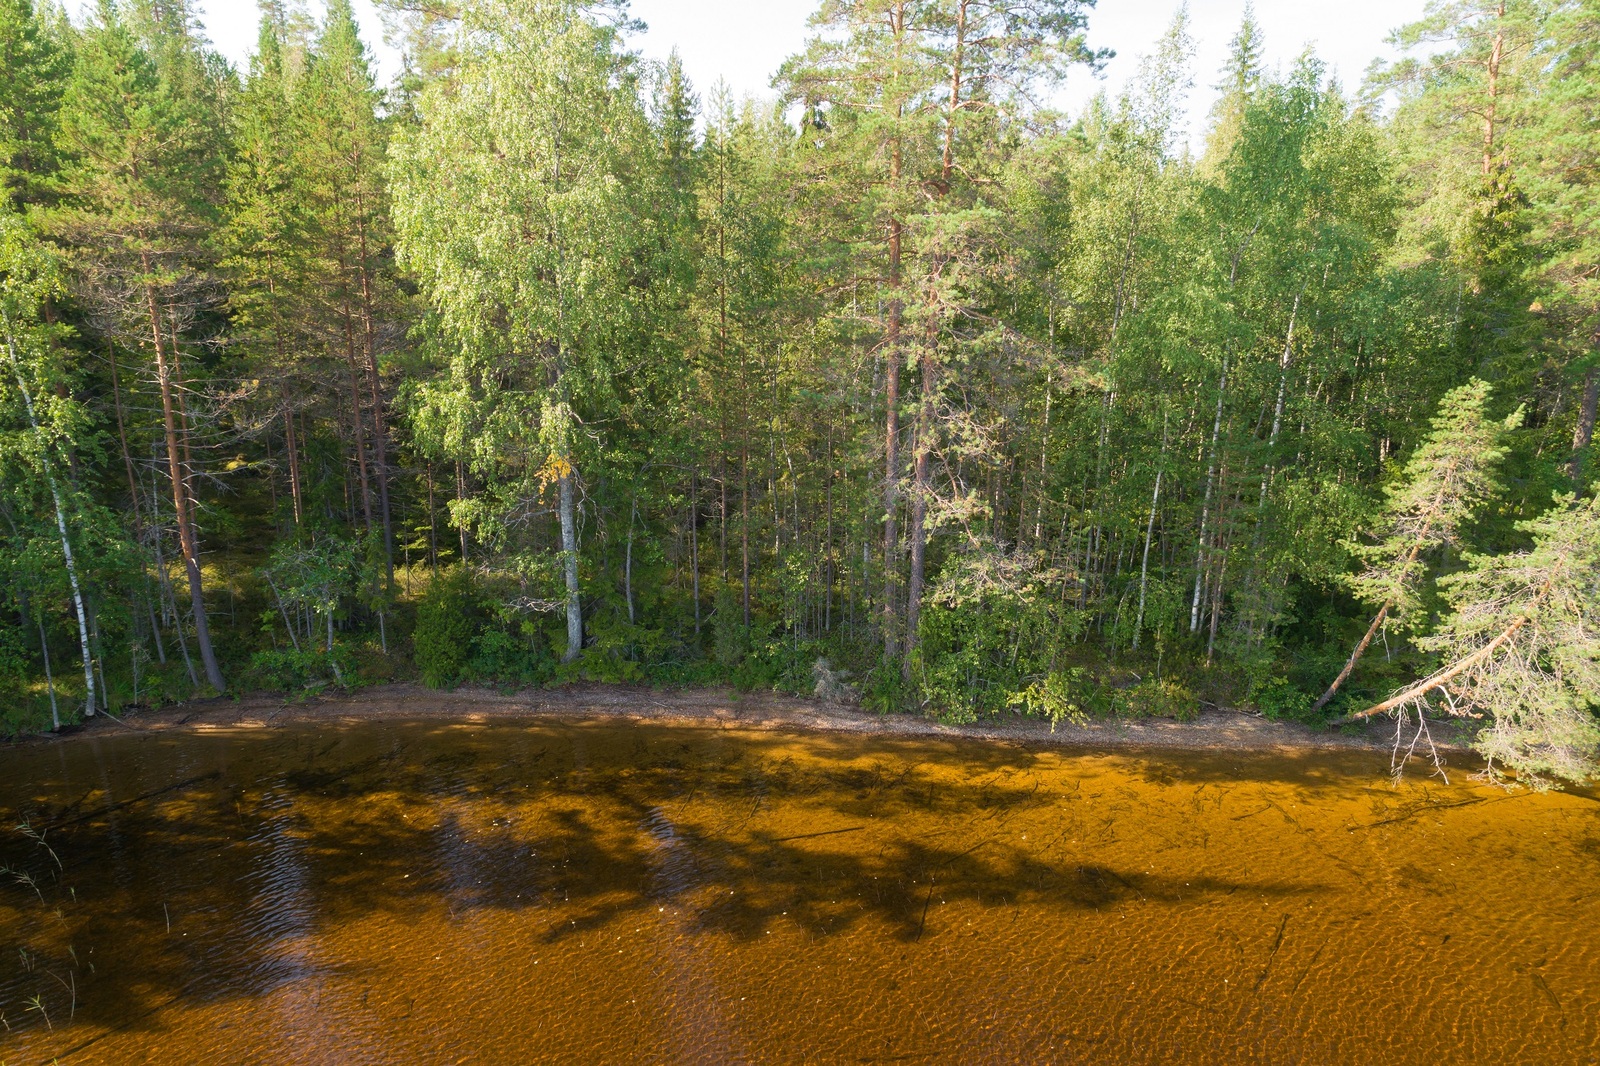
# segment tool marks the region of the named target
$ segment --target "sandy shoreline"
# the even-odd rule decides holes
[[[848,706],[766,693],[739,693],[725,689],[662,690],[639,686],[581,685],[510,692],[471,686],[441,692],[413,684],[395,684],[297,702],[266,694],[195,701],[131,714],[117,721],[102,716],[62,734],[0,743],[0,748],[130,732],[270,728],[305,722],[354,723],[370,720],[431,718],[474,724],[523,719],[611,720],[769,731],[788,731],[912,738],[969,739],[1086,749],[1154,748],[1257,751],[1370,750],[1388,752],[1393,745],[1393,724],[1387,720],[1374,722],[1359,733],[1332,732],[1228,710],[1207,710],[1190,723],[1159,720],[1093,722],[1079,727],[1064,723],[1052,731],[1047,722],[1014,717],[955,727],[912,715],[879,715]],[[1464,748],[1454,727],[1434,725],[1434,738],[1440,747]]]

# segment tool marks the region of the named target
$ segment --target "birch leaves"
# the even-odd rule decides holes
[[[567,603],[567,662],[577,657],[583,642],[578,565],[576,426],[584,403],[601,398],[609,386],[612,346],[626,326],[632,253],[648,229],[623,179],[631,151],[647,141],[642,111],[614,28],[595,19],[589,5],[567,0],[491,0],[466,11],[459,37],[460,63],[455,78],[433,82],[418,104],[420,122],[393,145],[394,212],[401,262],[415,274],[443,329],[452,371],[427,392],[424,419],[440,423],[447,437],[463,441],[476,437],[474,467],[490,484],[499,505],[486,515],[494,535],[516,550],[517,526],[537,505],[550,481],[559,484],[560,567]]]

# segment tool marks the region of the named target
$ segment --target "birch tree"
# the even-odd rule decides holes
[[[566,662],[575,660],[584,646],[578,530],[583,406],[606,390],[614,338],[626,319],[629,255],[646,223],[635,211],[627,184],[628,154],[646,141],[638,96],[607,8],[565,0],[490,0],[465,12],[458,38],[459,68],[451,83],[431,86],[418,103],[420,125],[396,139],[392,172],[399,253],[439,317],[448,353],[448,376],[427,394],[422,421],[491,483],[495,498],[479,516],[495,537],[521,536],[549,486],[558,490],[559,560],[567,627]]]
[[[72,437],[75,419],[52,417],[63,409],[70,413],[75,405],[52,402],[45,411],[47,389],[58,375],[40,369],[50,365],[51,347],[40,315],[45,300],[63,293],[62,272],[54,257],[19,218],[7,210],[0,214],[0,332],[7,364],[7,384],[15,386],[31,438],[24,465],[33,467],[48,490],[58,542],[69,586],[78,631],[85,686],[85,717],[96,714],[96,679],[84,593],[69,527],[63,488],[57,473],[61,441]],[[62,722],[56,716],[53,723],[58,730]]]

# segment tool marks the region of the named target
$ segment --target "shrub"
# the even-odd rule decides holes
[[[520,636],[499,628],[487,628],[473,640],[471,657],[466,666],[464,673],[476,678],[510,683],[541,684],[551,679],[556,672],[556,661],[533,626],[525,625]]]
[[[1199,715],[1199,702],[1194,693],[1182,684],[1174,681],[1149,679],[1117,694],[1114,705],[1115,712],[1119,717],[1132,718],[1160,717],[1185,722],[1194,720]]]
[[[738,594],[731,586],[724,586],[717,594],[712,621],[714,655],[718,664],[726,670],[731,670],[742,662],[749,649],[749,635],[743,623],[742,604]]]
[[[990,551],[959,560],[948,566],[926,601],[919,622],[919,646],[912,662],[912,675],[924,703],[949,722],[970,722],[985,714],[997,714],[1024,704],[1031,680],[1050,673],[1060,650],[1082,622],[1075,611],[1063,608],[1054,592],[1058,576],[1040,569],[1027,557]]]
[[[861,689],[861,706],[880,714],[886,714],[910,711],[915,708],[916,702],[912,688],[905,683],[899,664],[887,661],[881,661],[866,672]]]
[[[279,649],[259,651],[252,656],[248,671],[255,686],[267,690],[288,693],[320,690],[342,678],[347,682],[356,675],[354,658],[348,648],[336,644],[331,653],[321,648],[300,651]]]
[[[470,573],[456,569],[434,580],[419,601],[413,638],[415,662],[424,683],[433,688],[451,687],[466,675],[475,639],[481,626],[481,616]]]
[[[1088,720],[1097,703],[1098,688],[1089,678],[1086,669],[1080,666],[1061,671],[1052,671],[1041,680],[1034,683],[1020,693],[1023,708],[1030,715],[1049,719],[1052,729],[1064,720],[1076,725],[1083,725]]]
[[[1305,720],[1312,717],[1313,697],[1297,687],[1284,677],[1276,676],[1254,683],[1246,700],[1270,720]]]

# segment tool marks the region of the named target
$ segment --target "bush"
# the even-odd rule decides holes
[[[731,586],[725,586],[717,593],[712,621],[714,655],[717,663],[725,670],[731,671],[743,661],[749,649],[749,635],[743,622],[742,600]]]
[[[1049,719],[1052,729],[1064,720],[1076,725],[1084,725],[1099,703],[1100,690],[1089,677],[1086,669],[1080,666],[1061,671],[1052,671],[1039,681],[1035,682],[1020,693],[1022,705],[1029,715]]]
[[[881,661],[866,673],[861,689],[861,706],[880,714],[907,712],[915,709],[916,701],[913,690],[905,682],[899,665],[893,662]]]
[[[1271,677],[1253,685],[1247,697],[1247,702],[1254,706],[1269,720],[1306,720],[1312,717],[1313,697],[1297,687],[1284,677]]]
[[[1199,714],[1199,702],[1194,693],[1182,684],[1174,681],[1149,679],[1132,688],[1117,693],[1114,703],[1114,711],[1119,717],[1130,718],[1160,717],[1185,722],[1194,720]]]
[[[254,653],[247,670],[254,686],[265,690],[289,693],[320,690],[331,683],[347,684],[356,677],[355,659],[347,648],[336,644],[331,653],[321,648],[306,651],[284,650],[267,650]]]
[[[424,683],[433,689],[454,686],[466,675],[475,640],[481,627],[481,616],[470,574],[463,569],[456,569],[434,580],[419,601],[413,638],[415,663]]]
[[[472,654],[463,673],[479,679],[527,685],[541,684],[550,680],[556,672],[556,660],[532,625],[523,625],[524,633],[518,636],[499,628],[484,629],[472,642]]]
[[[1057,650],[1070,632],[1070,621],[1063,618],[1054,600],[1031,588],[988,590],[963,598],[947,595],[930,598],[923,611],[919,628],[920,644],[913,660],[913,674],[923,698],[946,722],[975,722],[981,715],[1001,713],[1026,700],[1027,679],[1048,673]]]

